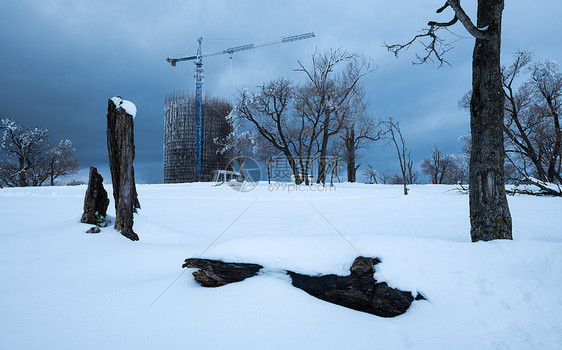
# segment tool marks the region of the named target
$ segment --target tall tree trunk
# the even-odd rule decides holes
[[[268,184],[271,184],[271,158],[267,160],[266,159],[267,176],[268,180]]]
[[[20,158],[19,160],[19,164],[18,181],[20,187],[25,187],[27,186],[26,171],[26,163],[24,158]]]
[[[404,195],[408,195],[407,180],[406,171],[404,170],[402,170],[403,189],[403,191]]]
[[[471,237],[473,242],[482,240],[487,241],[494,239],[512,239],[512,222],[505,191],[504,168],[504,159],[505,155],[503,130],[504,102],[500,69],[501,25],[502,13],[504,5],[504,0],[478,0],[477,21],[477,28],[486,28],[494,37],[480,38],[476,39],[473,55],[473,91],[470,105],[472,144],[469,175],[470,191],[469,197],[470,205]]]
[[[553,151],[553,155],[550,161],[548,171],[548,178],[550,182],[555,182],[557,179],[560,180],[560,175],[556,168],[557,162],[557,158],[560,156],[562,144],[562,136],[558,114],[553,104],[552,98],[546,96],[547,103],[552,114],[555,130],[555,142]]]
[[[297,163],[292,155],[289,151],[284,151],[284,154],[286,157],[290,167],[291,167],[293,174],[295,178],[295,184],[299,185],[302,184],[303,180],[299,171]]]
[[[318,174],[317,183],[320,184],[325,184],[326,175],[327,155],[328,138],[327,133],[324,134],[326,134],[323,138],[321,145],[319,161],[318,168]]]
[[[50,181],[50,185],[53,186],[54,186],[54,171],[55,173],[53,162],[51,162],[49,170],[51,171],[49,171]]]
[[[355,138],[354,127],[352,124],[351,128],[347,129],[346,132],[345,146],[347,155],[347,172],[348,182],[352,183],[356,182],[356,174],[357,166],[356,168],[355,145]]]

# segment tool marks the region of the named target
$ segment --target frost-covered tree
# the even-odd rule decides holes
[[[269,143],[285,157],[298,185],[302,182],[298,161],[300,148],[310,140],[311,134],[304,129],[302,116],[294,112],[295,96],[295,89],[291,80],[285,78],[281,78],[262,85],[257,93],[251,93],[247,90],[241,91],[231,115],[235,119],[241,119],[250,123],[264,140]]]
[[[50,149],[46,153],[42,161],[44,164],[44,172],[48,177],[51,186],[54,186],[57,178],[77,172],[79,170],[80,164],[78,160],[74,158],[76,150],[69,139],[59,141],[59,143]]]
[[[49,130],[42,128],[31,128],[23,127],[11,118],[0,119],[0,127],[3,131],[1,147],[7,157],[0,162],[0,184],[7,186],[21,187],[28,186],[41,186],[49,179],[52,186],[58,177],[78,172],[79,162],[74,158],[75,150],[70,140],[63,140],[53,147],[48,147]]]
[[[227,121],[231,127],[231,132],[223,138],[215,138],[214,141],[219,147],[218,152],[226,157],[227,161],[233,165],[237,165],[240,173],[244,178],[244,166],[248,158],[255,157],[258,151],[258,147],[257,140],[258,136],[256,132],[252,130],[242,130],[242,124],[241,120],[236,118],[231,112],[227,117]]]
[[[40,157],[45,151],[49,133],[47,129],[39,128],[26,128],[20,125],[12,118],[6,118],[0,120],[3,133],[1,147],[7,154],[9,160],[2,161],[2,166],[3,170],[10,169],[7,174],[3,174],[7,177],[3,181],[6,185],[19,186],[21,187],[33,185],[33,182],[29,178],[34,168],[40,161]],[[16,160],[15,166],[9,166],[11,158]]]

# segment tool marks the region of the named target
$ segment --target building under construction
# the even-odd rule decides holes
[[[188,92],[175,92],[166,96],[165,103],[164,154],[164,183],[178,183],[204,181],[212,181],[213,171],[226,168],[228,161],[224,155],[218,152],[219,147],[213,140],[226,137],[232,129],[226,119],[232,108],[231,104],[225,99],[207,96],[203,99],[202,108],[200,145],[197,145],[196,110],[195,95]],[[201,150],[200,161],[200,175],[196,153],[197,149]]]

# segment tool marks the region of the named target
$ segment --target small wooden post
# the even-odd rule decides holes
[[[103,220],[106,215],[107,208],[109,204],[109,199],[106,191],[103,186],[103,178],[97,171],[96,167],[91,167],[89,173],[89,178],[88,185],[85,197],[83,210],[84,210],[81,220],[82,223],[86,223],[98,225],[100,224],[99,220]]]

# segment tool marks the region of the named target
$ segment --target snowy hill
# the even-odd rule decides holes
[[[551,349],[562,348],[562,199],[518,196],[508,198],[513,218],[514,241],[469,243],[468,196],[456,192],[453,186],[429,185],[412,186],[409,196],[402,196],[400,186],[342,184],[325,191],[269,191],[266,183],[247,193],[236,192],[227,186],[213,187],[208,184],[186,184],[178,185],[139,185],[138,189],[142,210],[135,217],[135,229],[141,241],[131,242],[109,227],[96,234],[84,233],[91,226],[79,223],[86,186],[0,189],[0,349],[372,349],[377,348],[454,349]],[[286,269],[309,274],[345,274],[358,254],[381,258],[375,277],[391,286],[424,294],[428,301],[416,301],[404,315],[389,319],[347,309],[314,298],[291,285],[289,278],[280,271]],[[202,288],[195,283],[190,270],[180,269],[185,257],[200,257],[262,264],[267,271],[256,277],[220,288]],[[108,212],[114,216],[113,201]]]

